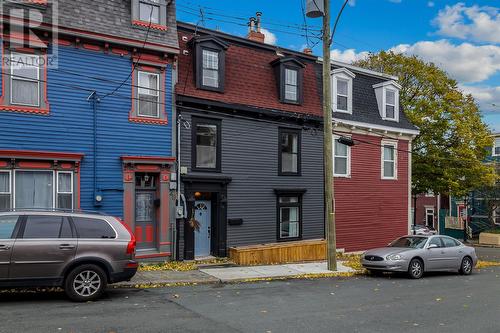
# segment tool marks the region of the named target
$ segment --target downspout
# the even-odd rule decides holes
[[[93,91],[86,100],[91,101],[92,105],[93,115],[93,187],[94,205],[97,206],[101,205],[102,197],[98,195],[97,186],[97,103],[99,102],[99,98],[96,91]]]

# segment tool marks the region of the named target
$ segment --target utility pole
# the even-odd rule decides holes
[[[336,237],[335,214],[333,163],[333,140],[332,111],[331,78],[330,49],[336,29],[338,23],[342,13],[349,0],[345,0],[336,18],[332,33],[330,29],[330,0],[307,0],[306,6],[307,10],[306,15],[311,18],[323,17],[322,33],[323,51],[322,75],[323,89],[323,108],[324,130],[324,186],[325,208],[325,229],[327,248],[327,264],[328,270],[337,271],[336,250]],[[341,138],[340,142],[349,146],[353,145],[353,141]]]
[[[336,239],[335,216],[334,193],[333,170],[333,146],[332,109],[331,82],[330,45],[330,0],[324,0],[323,31],[323,106],[324,132],[324,182],[325,204],[325,227],[327,247],[327,266],[328,270],[337,271],[336,252]]]

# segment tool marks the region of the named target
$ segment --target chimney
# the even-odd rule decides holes
[[[302,52],[308,55],[312,55],[312,49],[307,47],[308,48],[304,48]]]
[[[247,36],[247,38],[253,41],[264,43],[265,37],[265,36],[261,31],[261,17],[262,13],[257,11],[256,16],[258,18],[251,17],[248,26],[249,24],[249,32]]]

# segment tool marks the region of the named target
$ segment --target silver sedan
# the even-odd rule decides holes
[[[477,256],[473,247],[466,246],[456,239],[446,236],[420,236],[405,236],[397,239],[391,243],[386,247],[370,250],[363,253],[361,261],[363,267],[372,272],[407,272],[411,278],[417,279],[422,277],[424,272],[437,271],[457,271],[465,275],[471,274],[473,268],[477,262]]]

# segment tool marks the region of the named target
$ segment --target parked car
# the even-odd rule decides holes
[[[425,236],[436,235],[437,233],[437,231],[435,229],[428,226],[422,225],[412,225],[411,230],[411,234],[420,235],[427,235]]]
[[[134,260],[136,243],[135,238],[126,225],[115,217],[97,214],[34,210],[24,210],[0,213],[0,287],[26,287],[53,286],[62,287],[69,298],[75,301],[85,301],[94,300],[100,297],[108,284],[129,280],[135,275],[139,264]]]
[[[446,236],[438,235],[440,236],[406,236],[397,239],[385,247],[367,251],[363,254],[361,260],[363,267],[373,272],[408,272],[409,276],[416,279],[421,278],[425,272],[436,271],[457,271],[464,275],[470,275],[477,262],[477,256],[473,247],[466,246],[456,239]]]

